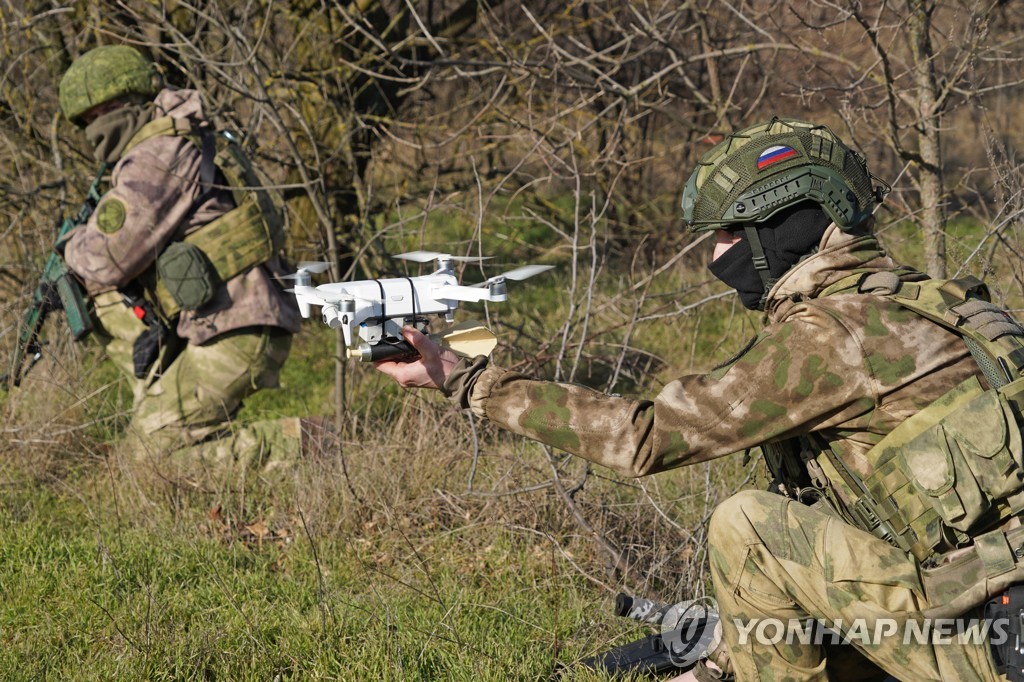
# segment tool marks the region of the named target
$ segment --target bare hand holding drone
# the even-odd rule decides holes
[[[441,389],[452,369],[459,362],[459,356],[450,349],[438,346],[427,336],[414,328],[406,327],[402,332],[405,339],[420,356],[414,360],[383,360],[375,363],[376,368],[393,379],[405,388],[424,388]]]

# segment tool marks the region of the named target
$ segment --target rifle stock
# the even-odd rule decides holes
[[[9,374],[0,375],[0,388],[7,390],[10,384],[19,386],[22,378],[41,357],[41,344],[39,335],[48,314],[60,307],[66,312],[71,337],[76,341],[81,341],[91,332],[93,327],[82,288],[70,271],[56,248],[71,230],[88,220],[100,200],[99,187],[106,169],[106,164],[102,164],[87,192],[85,200],[73,219],[58,220],[59,227],[54,248],[47,259],[42,275],[20,326],[18,342],[12,357]],[[26,354],[32,358],[27,367],[22,368]]]
[[[660,634],[652,634],[579,661],[579,665],[596,671],[604,671],[613,679],[630,675],[661,676],[669,673],[680,674],[689,668],[680,665],[677,658],[669,648]]]

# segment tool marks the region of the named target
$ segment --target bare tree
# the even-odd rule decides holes
[[[944,277],[947,272],[946,224],[951,211],[960,210],[965,198],[949,189],[948,177],[952,174],[956,186],[964,170],[953,168],[946,158],[943,138],[959,109],[969,116],[981,116],[996,92],[1020,88],[1022,45],[1020,35],[997,20],[1002,3],[944,2],[909,0],[899,3],[821,2],[765,15],[796,49],[798,78],[789,78],[798,95],[833,109],[845,127],[872,157],[873,167],[886,169],[885,158],[880,159],[874,141],[883,141],[895,155],[887,170],[895,177],[908,179],[912,192],[908,194],[898,184],[893,199],[906,216],[918,225],[924,241],[926,270],[933,276]],[[976,173],[985,153],[979,148],[969,172]]]

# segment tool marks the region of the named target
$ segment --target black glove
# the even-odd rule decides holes
[[[146,377],[151,367],[158,358],[167,335],[167,329],[162,323],[154,320],[143,333],[138,336],[133,345],[133,368],[135,377],[141,379]]]

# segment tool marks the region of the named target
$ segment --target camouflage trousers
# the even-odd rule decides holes
[[[770,492],[743,491],[721,503],[712,516],[709,529],[710,565],[731,666],[738,680],[808,681],[815,680],[885,679],[875,665],[903,682],[923,680],[986,681],[1004,679],[994,671],[986,637],[920,638],[920,628],[907,628],[908,621],[921,622],[922,612],[934,606],[923,586],[917,561],[900,550],[830,514]],[[842,635],[806,637],[811,621],[843,633],[852,644],[840,645]]]
[[[280,372],[291,347],[291,335],[273,327],[259,327],[228,332],[200,345],[168,343],[145,379],[135,379],[132,358],[133,343],[146,328],[114,293],[98,296],[95,302],[100,338],[110,359],[135,381],[132,419],[129,428],[129,446],[134,455],[183,469],[210,469],[266,467],[273,462],[294,461],[301,448],[300,420],[296,419],[271,420],[239,426],[231,421],[245,398],[262,389],[277,387]]]

